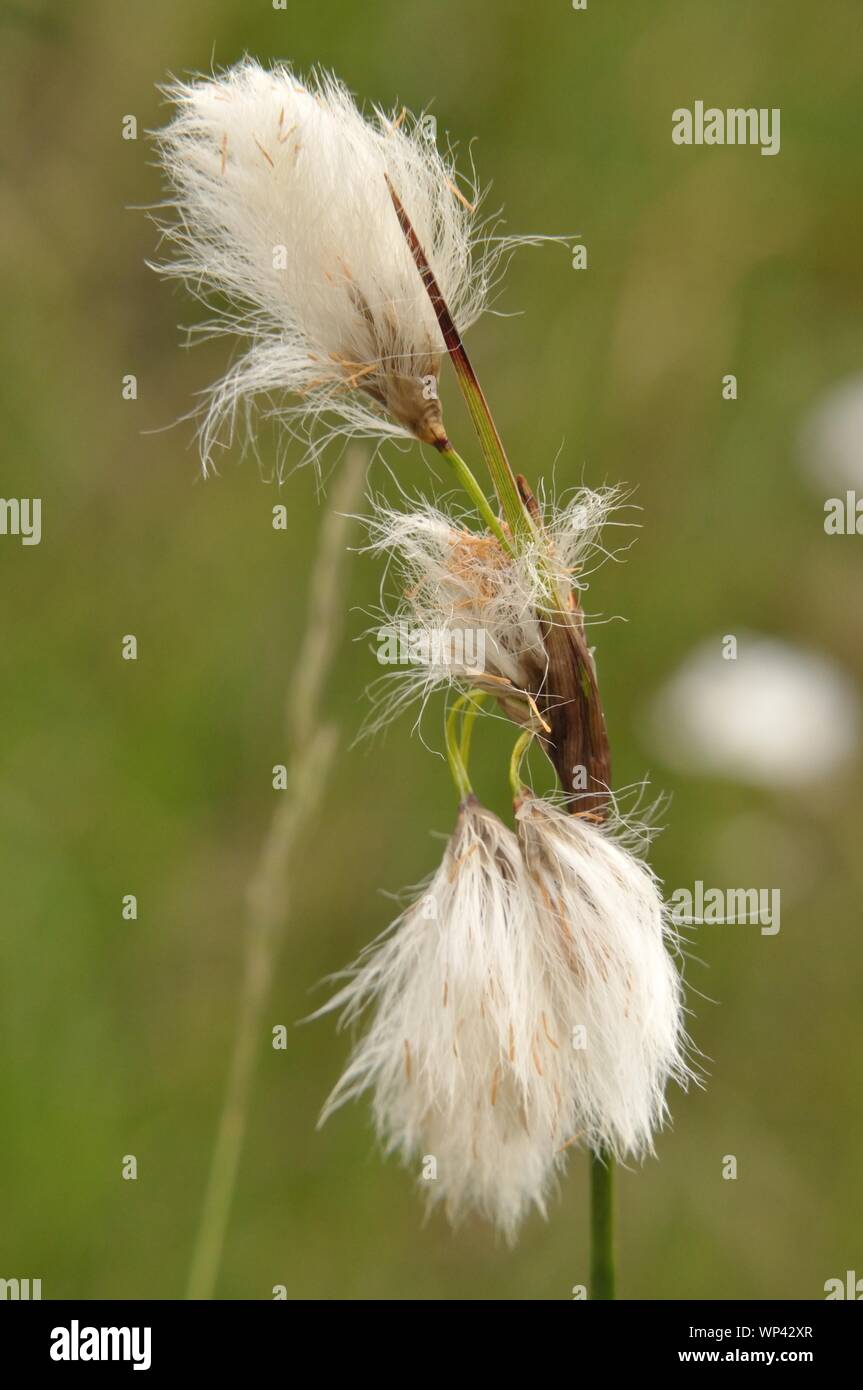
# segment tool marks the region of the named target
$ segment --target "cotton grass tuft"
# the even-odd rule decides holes
[[[531,1206],[544,1213],[557,1176],[576,1144],[637,1159],[651,1150],[653,1133],[666,1119],[665,1084],[687,1080],[680,986],[657,884],[649,870],[596,827],[526,793],[517,812],[518,836],[471,796],[464,802],[441,864],[425,891],[360,959],[322,1012],[339,1011],[342,1025],[356,1025],[368,1011],[367,1027],[322,1114],[322,1122],[347,1101],[371,1090],[375,1126],[385,1147],[418,1172],[424,1160],[435,1159],[435,1178],[424,1183],[431,1204],[442,1202],[453,1223],[473,1211],[495,1223],[511,1241]]]
[[[471,326],[487,306],[501,255],[519,239],[494,238],[476,213],[481,196],[471,180],[461,181],[450,155],[437,149],[428,120],[375,108],[367,120],[343,84],[323,71],[301,79],[285,64],[268,69],[247,58],[226,72],[165,87],[176,115],[154,138],[170,191],[159,220],[170,256],[155,268],[186,283],[215,314],[198,332],[235,334],[246,339],[246,350],[208,394],[199,437],[205,471],[219,442],[230,443],[241,408],[257,397],[269,401],[269,411],[302,440],[313,460],[333,435],[348,434],[377,439],[414,437],[436,445],[446,439],[436,387],[444,348],[438,323],[393,209],[388,180],[407,209],[461,333]]]

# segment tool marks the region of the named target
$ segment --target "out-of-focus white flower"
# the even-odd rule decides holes
[[[820,397],[805,418],[800,429],[799,448],[802,462],[811,479],[833,495],[845,489],[863,490],[863,374],[858,374],[836,383]]]
[[[175,257],[156,269],[183,279],[217,314],[203,331],[237,333],[249,339],[246,352],[211,393],[200,439],[205,468],[218,438],[233,431],[238,406],[261,394],[270,400],[272,413],[305,439],[313,457],[332,433],[412,437],[435,444],[445,439],[436,386],[444,346],[437,320],[396,216],[387,184],[388,178],[405,206],[459,330],[469,328],[486,306],[500,254],[514,239],[490,238],[475,216],[476,188],[462,194],[451,159],[437,150],[425,120],[376,110],[366,121],[342,83],[324,72],[300,81],[286,65],[267,70],[250,58],[210,79],[174,83],[165,90],[177,109],[174,119],[155,137],[172,192],[163,229]]]
[[[454,1222],[471,1209],[496,1223],[510,1239],[532,1204],[543,1212],[555,1177],[576,1142],[640,1156],[666,1110],[662,1089],[670,1076],[685,1081],[679,983],[665,946],[662,909],[651,874],[596,829],[527,796],[519,812],[519,839],[472,797],[464,802],[440,867],[425,892],[360,958],[343,987],[319,1013],[340,1010],[343,1024],[354,1024],[368,1008],[372,1019],[322,1114],[322,1123],[337,1107],[371,1089],[376,1126],[385,1146],[417,1169],[435,1159],[427,1190],[431,1203],[442,1201]]]
[[[698,645],[655,697],[649,717],[649,732],[659,752],[671,765],[687,772],[701,772],[757,785],[802,790],[833,775],[856,755],[859,736],[859,697],[849,677],[828,656],[754,633],[739,633],[736,659],[724,659],[721,635]]]
[[[494,695],[509,718],[536,731],[544,727],[535,702],[540,693],[552,701],[555,692],[547,690],[548,661],[543,633],[543,610],[548,608],[551,583],[560,601],[586,589],[589,570],[608,553],[600,545],[600,532],[621,498],[618,489],[580,490],[561,505],[548,504],[543,510],[542,533],[513,554],[506,551],[494,534],[469,528],[470,516],[456,517],[425,501],[405,512],[377,503],[368,522],[371,552],[388,560],[386,584],[395,590],[391,597],[382,596],[381,622],[390,627],[430,633],[479,634],[481,639],[470,647],[483,653],[483,669],[477,670],[458,662],[399,667],[386,675],[372,688],[373,712],[368,728],[376,731],[416,697],[425,700],[434,689],[446,685],[483,690]]]

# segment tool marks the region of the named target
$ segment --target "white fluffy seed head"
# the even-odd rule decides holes
[[[617,489],[579,489],[563,503],[543,506],[543,537],[510,556],[492,533],[470,529],[473,517],[451,515],[424,500],[409,510],[397,510],[377,501],[368,522],[370,551],[388,560],[379,625],[430,634],[477,634],[482,641],[449,644],[449,653],[463,649],[483,653],[480,672],[456,660],[417,667],[398,667],[373,688],[372,731],[381,727],[415,696],[423,697],[444,684],[482,689],[496,696],[505,714],[518,723],[537,730],[541,727],[533,697],[545,689],[548,662],[539,613],[548,603],[549,577],[562,597],[586,589],[586,575],[602,551],[599,534],[621,499]]]
[[[461,191],[451,158],[437,149],[427,119],[375,111],[366,120],[343,84],[323,72],[301,80],[284,64],[268,70],[249,58],[213,78],[174,83],[165,90],[177,114],[155,138],[171,191],[162,231],[175,254],[160,270],[183,279],[217,314],[204,331],[240,333],[248,339],[247,351],[211,393],[200,439],[205,466],[219,437],[231,434],[239,404],[260,395],[270,398],[272,412],[306,440],[314,457],[331,434],[346,432],[374,437],[414,436],[432,443],[444,436],[435,386],[444,347],[435,315],[398,222],[387,185],[388,178],[407,211],[460,331],[464,331],[486,307],[496,266],[506,241],[487,237],[475,214],[476,188]]]
[[[323,1118],[346,1101],[371,1088],[376,1126],[386,1146],[417,1167],[426,1155],[436,1160],[436,1178],[427,1185],[430,1202],[442,1201],[454,1222],[473,1208],[512,1235],[532,1201],[542,1209],[554,1167],[558,1132],[551,1068],[540,1072],[551,1046],[544,1033],[554,1022],[542,1014],[548,1007],[524,870],[515,835],[473,799],[463,805],[442,863],[423,895],[360,960],[351,980],[326,1007],[343,1011],[343,1022],[353,1022],[368,1005],[375,1007],[371,1023],[325,1108]]]
[[[651,874],[592,828],[576,823],[571,836],[556,821],[566,815],[542,803],[522,803],[518,838],[472,798],[464,803],[441,865],[424,893],[360,959],[342,988],[320,1013],[338,1010],[344,1024],[356,1023],[368,1008],[372,1017],[323,1113],[322,1121],[343,1103],[371,1089],[376,1126],[385,1146],[418,1172],[424,1160],[435,1159],[435,1176],[425,1184],[430,1203],[442,1202],[454,1222],[472,1210],[494,1222],[510,1240],[532,1205],[544,1213],[550,1190],[574,1143],[641,1155],[664,1112],[663,1086],[671,1074],[683,1080],[679,985],[664,946],[661,907]]]
[[[572,1029],[583,1028],[571,1076],[571,1098],[585,1142],[594,1150],[606,1149],[619,1158],[643,1156],[652,1150],[653,1136],[667,1115],[665,1091],[670,1079],[685,1087],[691,1075],[687,1062],[681,983],[675,960],[679,947],[652,870],[590,818],[569,814],[554,803],[525,793],[517,810],[518,831],[541,931],[554,960],[560,1012]]]

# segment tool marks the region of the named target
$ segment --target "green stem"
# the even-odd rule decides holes
[[[471,697],[466,695],[458,698],[454,703],[445,723],[445,743],[447,756],[452,777],[461,801],[472,795],[473,791],[462,750],[457,728],[460,713]]]
[[[462,724],[462,731],[460,747],[460,757],[465,769],[468,769],[472,733],[474,724],[480,708],[486,697],[483,691],[472,691],[465,698],[467,702],[467,707],[463,715]]]
[[[470,468],[456,450],[449,446],[438,451],[450,463],[460,483],[471,498],[488,528],[496,536],[506,553],[513,554],[512,543],[504,531],[500,521]]]
[[[592,1300],[615,1300],[615,1274],[613,1240],[614,1196],[614,1158],[606,1151],[602,1150],[597,1153],[591,1153],[590,1161],[591,1213],[591,1253],[590,1296]]]
[[[450,351],[450,355],[458,383],[475,427],[487,466],[505,518],[514,537],[530,537],[534,531],[533,523],[521,499],[514,475],[482,389],[462,344]]]
[[[509,765],[509,778],[514,800],[518,800],[522,790],[523,785],[520,773],[524,756],[534,736],[532,731],[526,730],[519,737],[514,746]]]

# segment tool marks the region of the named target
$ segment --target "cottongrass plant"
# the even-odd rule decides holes
[[[339,1011],[344,1024],[354,1024],[370,1007],[373,1019],[324,1109],[324,1120],[345,1102],[371,1090],[376,1126],[385,1145],[416,1169],[426,1154],[436,1159],[436,1180],[428,1184],[431,1203],[442,1201],[454,1223],[474,1209],[496,1224],[511,1241],[532,1204],[545,1215],[549,1193],[575,1142],[618,1157],[645,1155],[666,1113],[665,1088],[668,1077],[685,1080],[679,982],[668,946],[675,947],[652,873],[604,831],[520,787],[516,804],[517,836],[469,792],[459,807],[456,826],[429,886],[360,960],[348,980],[320,1012]]]
[[[551,583],[560,599],[571,605],[586,586],[586,575],[605,554],[600,535],[623,496],[620,489],[579,490],[564,503],[543,508],[543,534],[529,534],[517,549],[478,527],[476,515],[451,515],[429,500],[400,511],[372,498],[367,551],[383,560],[394,597],[383,596],[374,630],[436,633],[454,639],[467,632],[482,635],[482,668],[468,669],[456,660],[460,645],[454,640],[442,643],[446,660],[396,666],[371,686],[372,713],[365,728],[374,734],[414,700],[423,705],[433,690],[453,685],[490,694],[511,721],[539,732],[547,729],[532,692],[541,697],[546,675],[547,659],[542,613]]]
[[[172,255],[158,268],[185,281],[215,312],[201,332],[241,334],[248,342],[245,353],[209,394],[200,432],[205,468],[220,438],[230,440],[240,404],[258,396],[277,398],[272,410],[302,439],[313,459],[333,433],[442,443],[446,438],[436,386],[445,349],[440,326],[393,211],[389,187],[401,190],[461,332],[473,324],[487,306],[499,263],[510,242],[485,236],[474,211],[478,193],[470,182],[463,192],[451,158],[438,152],[422,121],[377,110],[366,120],[336,77],[318,72],[301,81],[283,64],[268,71],[249,59],[211,80],[173,83],[164,89],[177,114],[157,136],[159,155],[173,192],[161,224]]]
[[[396,581],[397,595],[384,617],[430,634],[469,628],[482,636],[483,668],[454,665],[399,672],[372,722],[445,686],[447,755],[459,806],[440,866],[415,900],[343,976],[323,1009],[359,1032],[344,1074],[324,1106],[322,1119],[367,1091],[382,1143],[414,1169],[433,1156],[437,1178],[426,1189],[455,1222],[476,1211],[513,1239],[531,1207],[544,1213],[574,1147],[591,1153],[592,1297],[613,1298],[612,1175],[614,1161],[643,1158],[668,1115],[666,1086],[690,1079],[677,944],[654,876],[621,832],[611,787],[611,755],[582,606],[588,577],[605,553],[601,536],[620,495],[582,489],[563,502],[547,500],[512,469],[462,338],[488,304],[506,252],[524,238],[499,238],[477,212],[482,195],[429,136],[429,123],[402,111],[361,113],[344,86],[325,72],[301,79],[284,64],[268,70],[248,58],[228,72],[167,87],[175,116],[156,139],[170,191],[159,215],[168,257],[159,268],[184,280],[215,312],[201,331],[243,336],[245,352],[205,401],[199,441],[206,472],[218,441],[230,442],[241,408],[260,398],[315,459],[334,436],[419,440],[448,462],[467,497],[464,509],[446,508],[426,493],[400,510],[373,499],[368,544]],[[517,726],[511,761],[512,826],[481,805],[469,778],[470,747],[477,715],[491,711]],[[492,502],[447,434],[438,388],[447,355],[468,408],[495,494]],[[559,793],[540,798],[525,783],[520,768],[535,741],[558,773]]]

